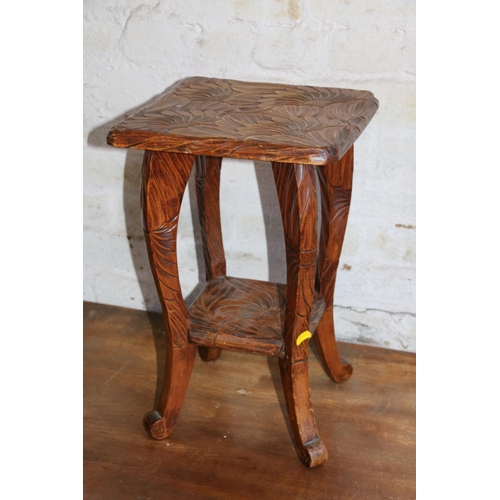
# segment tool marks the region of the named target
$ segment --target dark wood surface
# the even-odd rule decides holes
[[[307,469],[296,459],[292,443],[288,436],[286,409],[281,385],[278,358],[226,351],[216,363],[205,363],[196,356],[191,382],[174,431],[165,441],[152,440],[141,426],[142,414],[152,406],[160,391],[155,389],[157,374],[165,369],[164,325],[161,315],[91,303],[84,304],[84,496],[85,500],[138,499],[232,499],[236,498],[303,499],[415,499],[415,355],[367,346],[339,343],[340,351],[355,366],[354,374],[347,384],[336,384],[325,375],[312,344],[309,363],[310,383],[315,405],[315,415],[322,439],[329,451],[329,460],[316,469]]]
[[[190,324],[189,337],[191,342],[202,346],[236,350],[258,354],[266,354],[284,357],[283,333],[284,329],[286,305],[286,285],[254,280],[221,276],[208,282],[202,292],[190,308]],[[324,310],[324,301],[317,292],[314,296],[310,327],[313,332]]]
[[[335,331],[333,313],[333,300],[338,266],[346,228],[351,198],[354,155],[354,146],[352,146],[339,162],[322,167],[317,167],[320,188],[322,213],[321,220],[321,238],[317,269],[316,288],[324,299],[326,305],[326,309],[316,329],[314,340],[326,371],[333,380],[340,382],[347,380],[352,375],[353,369],[349,363],[344,363],[340,357],[335,338]]]
[[[292,168],[284,163],[273,163],[273,170],[284,229],[287,269],[286,309],[283,333],[284,343],[284,356],[279,359],[281,378],[294,443],[298,457],[306,466],[313,467],[320,465],[328,458],[327,450],[317,431],[310,390],[308,367],[309,339],[299,344],[298,339],[305,332],[313,333],[314,329],[311,323],[311,314],[313,309],[318,240],[317,235],[317,203],[315,166],[296,164]]]
[[[165,354],[168,368],[165,372],[162,391],[153,410],[144,416],[144,425],[155,439],[164,439],[172,432],[182,405],[189,382],[196,351],[196,347],[188,342],[189,314],[183,298],[178,273],[176,244],[179,213],[185,189],[195,158],[189,155],[147,151],[144,156],[142,169],[141,198],[144,232],[151,269],[161,304],[166,328],[166,350]]]
[[[226,275],[226,263],[223,243],[220,213],[220,178],[222,162],[222,158],[206,156],[196,156],[196,193],[199,218],[207,282],[218,277]],[[208,361],[214,361],[220,357],[221,349],[213,346],[199,345],[198,350],[203,360]]]
[[[368,91],[307,86],[295,86],[271,83],[257,83],[202,77],[191,77],[181,81],[157,100],[113,127],[108,136],[108,142],[111,146],[139,149],[292,163],[325,164],[339,160],[352,145],[368,124],[378,108],[378,100]]]

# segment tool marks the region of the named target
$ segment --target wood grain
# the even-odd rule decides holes
[[[317,204],[315,166],[296,164],[291,168],[285,163],[273,163],[273,170],[284,228],[287,268],[287,287],[284,335],[285,356],[280,359],[280,371],[293,440],[298,456],[303,464],[309,467],[315,467],[326,461],[328,456],[326,448],[318,434],[312,405],[308,371],[308,339],[297,346],[296,341],[303,331],[315,331],[310,322],[313,303],[317,253]]]
[[[415,500],[415,354],[341,342],[340,351],[355,366],[355,376],[346,384],[335,384],[324,374],[312,344],[309,362],[309,375],[317,423],[329,452],[329,460],[320,467],[307,470],[296,458],[287,430],[287,419],[280,379],[278,358],[228,351],[215,363],[205,363],[197,357],[184,404],[173,433],[163,441],[151,440],[141,425],[142,414],[154,401],[157,370],[163,371],[165,363],[163,348],[164,325],[160,314],[85,302],[83,337],[83,418],[84,500],[138,499],[256,499],[285,500],[328,499]]]
[[[143,422],[150,435],[157,439],[165,439],[173,429],[182,405],[192,371],[196,348],[188,342],[189,315],[182,294],[178,273],[176,243],[179,213],[183,196],[195,158],[194,156],[170,154],[161,152],[146,152],[143,160],[141,194],[143,225],[151,269],[161,303],[166,330],[166,356],[167,362],[160,399],[156,408],[144,417]]]
[[[285,357],[283,337],[286,307],[286,285],[254,280],[222,276],[208,282],[202,292],[190,308],[190,323],[189,338],[192,343],[207,347],[215,347],[252,353]],[[313,331],[324,310],[324,303],[319,294],[314,293],[310,324]]]
[[[222,158],[202,156],[197,156],[196,161],[196,188],[198,211],[204,256],[206,276],[207,281],[226,274],[226,263],[223,242],[220,215],[220,177]]]
[[[189,326],[189,315],[182,294],[178,272],[176,244],[179,214],[183,196],[195,158],[195,156],[171,154],[159,152],[146,152],[143,160],[141,194],[141,201],[144,233],[152,272],[160,299],[167,329],[167,342],[174,347],[182,347],[187,341],[187,330]]]
[[[342,361],[339,354],[335,337],[333,299],[338,266],[346,228],[350,205],[352,187],[354,152],[352,146],[341,160],[324,167],[318,167],[318,172],[322,203],[321,245],[318,260],[317,289],[324,299],[326,304],[325,311],[316,329],[315,342],[326,372],[335,382],[343,382],[351,377],[353,370],[351,365]]]
[[[293,86],[270,83],[257,83],[202,77],[191,77],[180,81],[173,89],[163,94],[159,99],[113,127],[108,136],[108,144],[119,147],[267,161],[277,161],[290,163],[327,164],[340,159],[365,129],[378,108],[378,100],[368,91],[308,86]]]
[[[352,365],[342,363],[335,339],[333,319],[333,294],[338,264],[347,221],[352,185],[353,145],[377,110],[378,102],[370,92],[344,89],[243,82],[193,76],[181,81],[157,100],[115,126],[108,134],[109,145],[145,150],[141,196],[145,236],[152,272],[161,302],[166,330],[166,366],[162,389],[155,409],[144,417],[144,425],[152,437],[162,440],[172,432],[182,405],[192,371],[197,344],[202,359],[210,362],[219,358],[221,348],[279,356],[279,366],[292,438],[298,455],[303,464],[312,468],[325,462],[328,453],[318,434],[312,406],[308,371],[308,341],[297,344],[298,336],[307,331],[314,332],[318,350],[329,376],[339,383],[352,375]],[[222,157],[272,161],[272,165],[284,228],[287,263],[287,285],[281,285],[227,277],[220,218],[220,174]],[[188,312],[182,296],[177,267],[176,238],[181,200],[196,157],[196,189],[207,281],[206,287]],[[316,174],[319,178],[322,217],[320,243],[318,249]]]
[[[223,242],[220,215],[220,178],[222,158],[202,156],[196,156],[196,190],[198,210],[204,257],[206,277],[207,281],[226,274],[226,265]],[[216,347],[199,346],[198,350],[201,358],[206,361],[215,361],[221,356],[221,349]]]

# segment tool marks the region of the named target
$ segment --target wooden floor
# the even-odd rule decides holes
[[[340,344],[342,356],[354,365],[354,375],[345,384],[336,384],[325,375],[314,352],[310,356],[310,373],[312,396],[318,430],[329,452],[328,462],[315,469],[308,469],[299,462],[289,436],[279,376],[277,358],[225,351],[217,362],[206,363],[197,357],[186,399],[173,434],[164,441],[154,441],[146,433],[141,424],[143,415],[153,408],[157,385],[157,372],[164,369],[161,337],[163,329],[160,315],[90,303],[84,303],[84,499],[236,499],[240,498],[277,499],[415,499],[415,355],[401,352],[351,344]]]

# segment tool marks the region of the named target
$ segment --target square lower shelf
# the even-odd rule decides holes
[[[259,354],[283,356],[283,332],[286,304],[286,285],[277,283],[221,276],[208,282],[189,310],[190,314],[190,325],[189,338],[192,343],[207,347],[216,347]],[[321,296],[315,292],[309,329],[313,333],[326,305]]]

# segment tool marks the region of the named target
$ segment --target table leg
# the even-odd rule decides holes
[[[179,213],[183,196],[195,157],[188,155],[146,151],[143,162],[141,197],[144,233],[148,251],[151,269],[161,303],[166,330],[166,365],[161,395],[155,409],[144,416],[144,425],[153,438],[162,439],[168,436],[173,430],[182,405],[192,371],[196,351],[196,347],[188,343],[189,315],[182,294],[178,274],[176,246]]]
[[[196,156],[196,187],[197,201],[201,232],[206,274],[207,281],[226,274],[226,264],[223,243],[220,216],[220,175],[222,158],[206,156]],[[220,357],[222,349],[199,346],[198,351],[203,361],[215,361]]]
[[[317,253],[317,236],[316,232],[317,214],[317,205],[315,167],[310,165],[273,163],[273,169],[284,227],[287,265],[287,289],[284,334],[285,355],[280,360],[280,371],[293,439],[298,456],[306,466],[313,467],[323,463],[327,458],[327,451],[318,434],[312,406],[308,372],[308,339],[297,345],[296,341],[300,334],[308,330],[313,300]]]
[[[316,329],[315,340],[316,346],[326,372],[333,379],[338,383],[349,379],[353,371],[352,365],[342,362],[339,354],[335,336],[333,309],[333,297],[338,265],[345,233],[350,205],[352,185],[353,167],[353,147],[351,147],[339,161],[325,166],[318,167],[318,173],[322,198],[322,220],[321,241],[318,262],[317,285],[326,305],[325,311]]]

